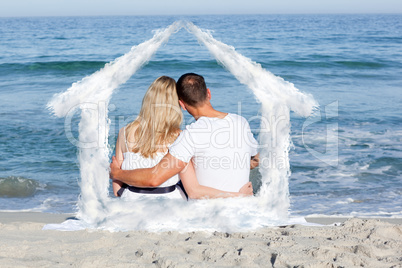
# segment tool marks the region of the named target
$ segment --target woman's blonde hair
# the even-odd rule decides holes
[[[176,83],[174,79],[166,76],[161,76],[152,83],[145,94],[140,112],[137,118],[126,126],[126,140],[129,141],[127,137],[132,137],[134,132],[134,142],[130,142],[132,152],[139,153],[145,158],[154,157],[160,148],[165,148],[175,140],[179,133],[183,115],[180,108],[178,97],[176,91]]]

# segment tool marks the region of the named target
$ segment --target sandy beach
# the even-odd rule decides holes
[[[326,225],[314,226],[293,225],[278,227],[265,228],[249,232],[237,233],[211,233],[201,232],[181,233],[175,232],[151,233],[142,231],[116,232],[87,230],[70,232],[41,230],[46,223],[60,223],[74,215],[24,212],[2,212],[0,216],[0,267],[7,267],[207,267],[229,267],[233,266],[252,267],[402,267],[402,219],[389,219],[385,220],[350,218],[306,218],[307,221]]]

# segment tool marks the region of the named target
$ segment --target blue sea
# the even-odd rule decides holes
[[[156,30],[167,26],[178,20],[191,21],[200,28],[209,30],[216,39],[235,48],[241,54],[260,64],[265,69],[293,84],[302,92],[313,95],[320,105],[314,118],[303,118],[291,113],[291,139],[293,145],[289,154],[291,171],[289,187],[291,205],[290,214],[294,216],[322,215],[335,216],[402,217],[402,15],[219,15],[214,16],[102,17],[68,17],[0,18],[0,211],[40,211],[54,213],[71,213],[77,211],[77,200],[80,193],[80,177],[77,150],[71,140],[77,137],[79,114],[72,118],[71,130],[64,120],[52,115],[46,107],[47,102],[56,94],[64,91],[74,83],[102,68],[105,64],[128,52],[131,48],[151,38]],[[252,119],[260,114],[260,106],[251,91],[237,80],[211,57],[207,49],[199,44],[194,36],[183,29],[171,37],[152,59],[113,95],[109,108],[111,124],[109,141],[112,152],[119,128],[133,119],[138,114],[142,98],[149,84],[160,75],[167,75],[177,79],[182,73],[191,72],[202,74],[212,92],[212,103],[216,109],[227,112],[239,113],[249,121],[254,133],[258,137],[259,121]],[[251,173],[254,186],[258,190],[258,170]],[[192,118],[186,114],[185,123],[192,123]]]

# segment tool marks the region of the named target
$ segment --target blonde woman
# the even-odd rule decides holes
[[[169,145],[172,144],[180,133],[180,126],[183,116],[180,108],[176,90],[176,84],[174,79],[166,76],[161,76],[152,83],[145,94],[140,112],[137,118],[119,131],[119,135],[116,144],[116,157],[120,164],[122,169],[127,170],[151,167],[155,166],[163,157],[167,153]],[[125,196],[134,194],[136,196],[143,194],[163,194],[169,197],[176,198],[181,198],[180,192],[176,190],[176,185],[179,179],[177,174],[155,189],[151,188],[139,188],[128,186],[119,181],[113,180],[113,191],[116,196]]]
[[[141,109],[138,117],[126,126],[120,129],[118,138],[116,144],[116,159],[122,170],[129,170],[143,168],[148,168],[156,166],[167,153],[170,145],[174,142],[180,133],[180,127],[183,116],[180,108],[179,101],[176,91],[176,83],[174,79],[166,76],[161,76],[154,81],[148,89],[143,99]],[[126,198],[137,198],[144,195],[153,196],[158,196],[162,195],[168,198],[187,198],[182,186],[177,186],[179,179],[179,175],[175,175],[157,187],[143,188],[127,185],[117,180],[112,180],[114,195]],[[199,185],[191,161],[187,168],[179,174],[181,178],[191,194],[192,198],[211,198],[222,197],[243,196],[245,191],[248,195],[252,194],[252,188],[250,191],[250,184],[245,185],[241,190],[242,193],[231,193],[204,186]]]

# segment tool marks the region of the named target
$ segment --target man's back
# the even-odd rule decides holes
[[[176,158],[188,163],[193,156],[194,165],[198,182],[202,185],[225,191],[237,192],[243,185],[249,181],[250,163],[250,158],[257,154],[257,148],[258,144],[251,132],[248,122],[242,117],[235,114],[228,114],[224,118],[208,117],[200,117],[197,121],[186,128],[172,146],[168,152]]]

